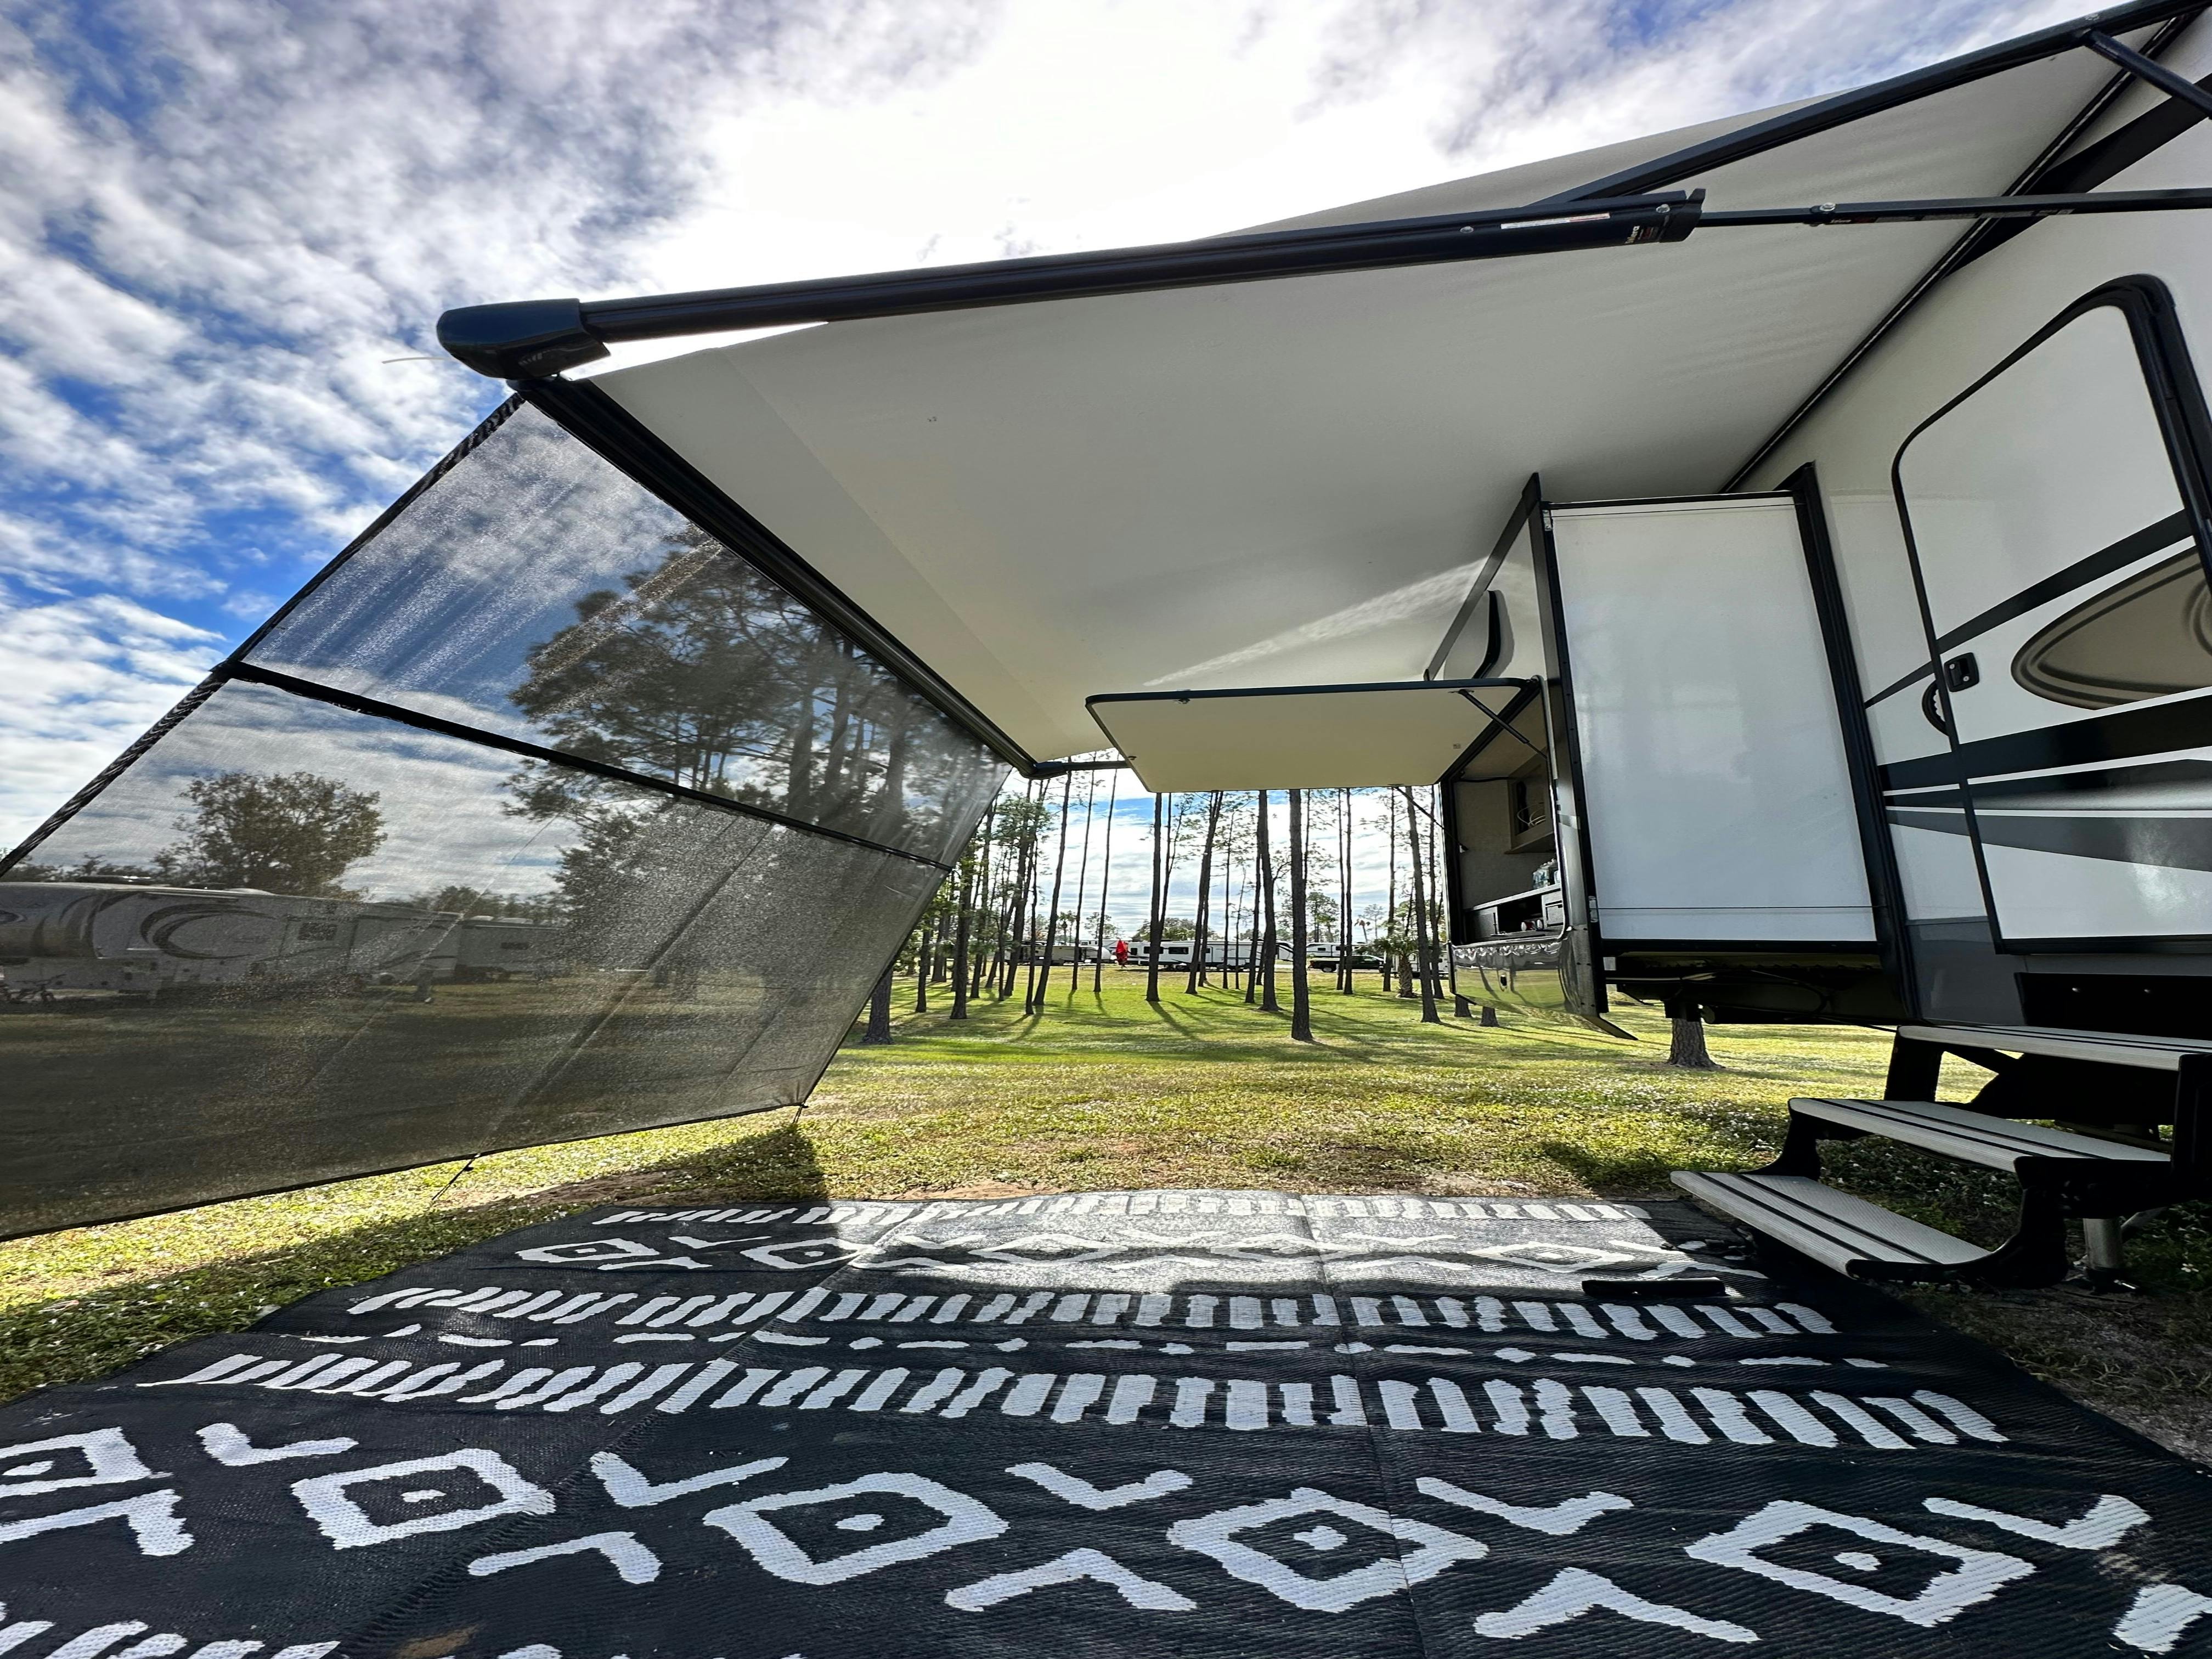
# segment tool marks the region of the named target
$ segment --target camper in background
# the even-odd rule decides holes
[[[415,905],[288,896],[259,891],[77,882],[0,884],[0,959],[14,995],[58,991],[158,993],[192,987],[306,987],[362,988],[374,983],[496,981],[566,972],[564,932],[556,924],[426,910]]]

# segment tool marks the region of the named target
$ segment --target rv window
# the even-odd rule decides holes
[[[2067,319],[1937,415],[1907,441],[1896,463],[1898,488],[1961,743],[2081,718],[2082,713],[2212,686],[2212,598],[2126,312],[2103,303]],[[1978,678],[1963,667],[1973,657]]]

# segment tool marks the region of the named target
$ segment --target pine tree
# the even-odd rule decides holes
[[[1288,791],[1291,920],[1291,969],[1292,1011],[1291,1033],[1294,1041],[1313,1042],[1307,979],[1306,850],[1304,842],[1304,791],[1294,788]]]
[[[1030,1011],[1042,1012],[1051,975],[1053,953],[1057,945],[1060,906],[1068,836],[1069,806],[1072,797],[1073,772],[1063,774],[1063,793],[1059,812],[1058,846],[1041,962],[1036,968],[1033,986],[1025,1006]]]
[[[1431,923],[1422,874],[1422,837],[1411,788],[1403,788],[1411,847],[1410,875],[1415,917],[1413,946],[1423,1024],[1442,1024],[1437,1004],[1432,969]]]
[[[1096,957],[1094,963],[1094,996],[1103,993],[1103,972],[1108,925],[1106,899],[1111,890],[1111,849],[1118,785],[1118,769],[1110,780],[1105,838],[1102,858],[1102,879],[1099,904]]]
[[[1152,887],[1148,932],[1149,941],[1146,1000],[1156,1005],[1159,1000],[1159,960],[1164,927],[1164,812],[1163,797],[1153,794]]]
[[[1260,944],[1261,988],[1260,1006],[1264,1012],[1280,1012],[1277,990],[1276,955],[1279,941],[1273,866],[1271,854],[1268,791],[1258,791],[1257,855],[1264,917]]]

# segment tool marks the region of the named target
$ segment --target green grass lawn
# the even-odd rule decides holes
[[[1314,1045],[1292,1044],[1286,1024],[1218,987],[1187,995],[1172,975],[1157,1007],[1143,1001],[1143,975],[1108,969],[1103,995],[1069,990],[1064,968],[1043,1017],[987,1000],[964,1024],[946,1022],[941,987],[928,1015],[902,1014],[892,1046],[843,1049],[807,1109],[487,1156],[469,1167],[450,1164],[0,1244],[0,1395],[100,1374],[180,1339],[246,1326],[272,1305],[398,1267],[571,1207],[648,1197],[902,1197],[1157,1186],[1265,1187],[1297,1190],[1630,1195],[1662,1192],[1671,1168],[1756,1166],[1774,1152],[1790,1095],[1879,1093],[1887,1055],[1887,1034],[1838,1027],[1715,1027],[1716,1073],[1668,1068],[1664,1021],[1632,1006],[1620,1017],[1638,1043],[1540,1023],[1419,1024],[1417,1004],[1382,992],[1370,974],[1353,997],[1316,987]],[[2212,1397],[2212,1238],[2199,1206],[2154,1228],[2130,1253],[2155,1296],[2094,1299],[2064,1290],[2021,1297],[1926,1293],[1916,1298],[2118,1413],[2187,1444],[2212,1444],[2212,1426],[2158,1420],[2160,1402],[2179,1393]],[[2004,1182],[1868,1140],[1837,1153],[1837,1181],[1920,1218],[1994,1243],[2007,1226]],[[1970,1096],[1978,1071],[1955,1060],[1946,1073],[1946,1097]]]

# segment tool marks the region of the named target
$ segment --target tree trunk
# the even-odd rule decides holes
[[[993,922],[993,945],[981,986],[1002,1000],[1007,964],[1012,949],[1022,857],[1018,826],[1008,843],[994,858],[994,863],[1003,866],[1006,855],[1011,854],[1014,860],[1011,872],[1002,868],[995,872],[1000,891],[995,897],[987,895]],[[1026,785],[1022,800],[1026,803],[1029,797]]]
[[[1152,883],[1149,920],[1149,945],[1146,978],[1146,1000],[1155,1005],[1159,1001],[1159,961],[1164,931],[1164,798],[1157,793],[1153,795],[1152,856]]]
[[[1336,990],[1347,995],[1354,992],[1353,946],[1353,819],[1354,804],[1351,788],[1340,789],[1338,840],[1340,864],[1340,933]]]
[[[1261,975],[1259,953],[1261,933],[1261,887],[1258,852],[1255,838],[1255,861],[1252,872],[1247,938],[1247,957],[1244,1000],[1249,1006],[1256,1003]]]
[[[962,860],[961,884],[957,902],[951,977],[953,1003],[948,1015],[949,1021],[963,1021],[968,1018],[969,980],[968,974],[971,924],[971,905],[975,873],[973,857]]]
[[[1025,857],[1018,842],[1012,849],[1015,861],[1000,909],[989,981],[994,1000],[1004,1000],[1010,994],[1014,965],[1013,957],[1018,947],[1022,896],[1025,890],[1024,878]]]
[[[1023,939],[1024,1010],[1032,1006],[1039,972],[1038,952],[1039,912],[1042,897],[1042,843],[1040,832],[1031,857],[1030,882],[1024,892],[1027,908],[1026,927]]]
[[[793,708],[793,734],[787,764],[785,811],[798,818],[805,818],[811,810],[812,778],[817,690],[814,671],[811,663],[798,691]]]
[[[1245,939],[1237,946],[1243,953],[1235,957],[1237,987],[1246,993],[1246,1001],[1250,1002],[1256,957],[1257,910],[1256,871],[1237,879],[1231,914],[1246,921]]]
[[[1054,951],[1056,947],[1060,906],[1068,835],[1073,773],[1063,774],[1063,796],[1060,808],[1055,869],[1048,907],[1042,958],[1026,1005],[1031,1011],[1042,1011],[1051,975]]]
[[[1016,959],[1030,954],[1024,949],[1027,933],[1033,930],[1032,898],[1037,840],[1036,822],[1024,813],[1025,827],[1016,847],[1017,860],[1006,956],[996,999],[1002,1001],[1010,998],[1023,963]],[[1036,784],[1034,796],[1025,791],[1024,801],[1042,801],[1042,784]]]
[[[1313,1042],[1306,972],[1307,965],[1307,903],[1304,808],[1304,790],[1288,790],[1291,921],[1291,982],[1292,1008],[1291,1034],[1294,1041]]]
[[[1422,838],[1410,787],[1404,790],[1410,836],[1412,858],[1410,873],[1416,920],[1415,939],[1416,973],[1420,995],[1422,1023],[1442,1024],[1437,1004],[1431,921],[1423,878]]]
[[[915,1012],[920,1014],[928,1012],[928,992],[933,966],[933,951],[935,940],[933,924],[923,928],[917,956]]]
[[[893,969],[888,964],[876,984],[870,998],[866,1024],[860,1041],[865,1045],[880,1045],[893,1042],[890,1006]]]
[[[1723,1070],[1710,1055],[1700,1009],[1694,1004],[1676,1004],[1669,1006],[1671,1036],[1668,1066],[1688,1069]]]
[[[1081,945],[1085,932],[1083,901],[1088,888],[1088,860],[1096,805],[1096,772],[1088,775],[1085,831],[1079,860],[1079,879],[1072,912],[1076,919],[1072,932],[1072,960],[1070,964],[1068,1000],[1071,1004],[1080,986]]]
[[[1431,786],[1431,811],[1430,819],[1431,874],[1436,917],[1435,931],[1438,960],[1439,995],[1448,989],[1462,1018],[1469,1011],[1456,983],[1456,964],[1451,951],[1452,924],[1447,860],[1456,856],[1456,849],[1444,845],[1442,838],[1443,790],[1447,785]]]
[[[995,800],[986,814],[979,849],[975,859],[963,920],[979,908],[988,911],[991,908],[991,874],[993,837],[995,817]],[[967,1018],[966,1001],[980,994],[984,973],[986,952],[977,951],[969,963],[969,975],[964,995],[956,999],[955,1019]]]
[[[1388,889],[1386,899],[1386,925],[1395,933],[1399,931],[1401,921],[1399,908],[1396,860],[1398,849],[1398,790],[1393,789],[1386,793],[1387,814],[1386,844],[1388,851]]]
[[[1263,915],[1260,947],[1261,983],[1260,1006],[1264,1012],[1279,1013],[1275,956],[1279,941],[1273,866],[1270,841],[1268,791],[1258,791],[1257,854],[1261,883]]]
[[[1385,912],[1386,926],[1394,936],[1401,936],[1401,921],[1398,907],[1396,875],[1397,836],[1397,794],[1395,789],[1386,791],[1386,842],[1389,876]],[[1382,952],[1382,982],[1386,992],[1391,988],[1393,972],[1390,958],[1392,953],[1386,950]],[[1401,996],[1411,996],[1411,988],[1402,963],[1399,973]]]
[[[1099,908],[1094,970],[1094,997],[1103,994],[1103,968],[1107,927],[1106,897],[1110,891],[1111,848],[1118,785],[1117,770],[1109,781],[1109,795],[1106,829],[1102,855],[1102,881],[1098,902]]]
[[[1215,791],[1211,798],[1198,881],[1192,960],[1185,992],[1190,995],[1206,981],[1205,960],[1211,915],[1211,884],[1213,854],[1223,800],[1222,792]]]

